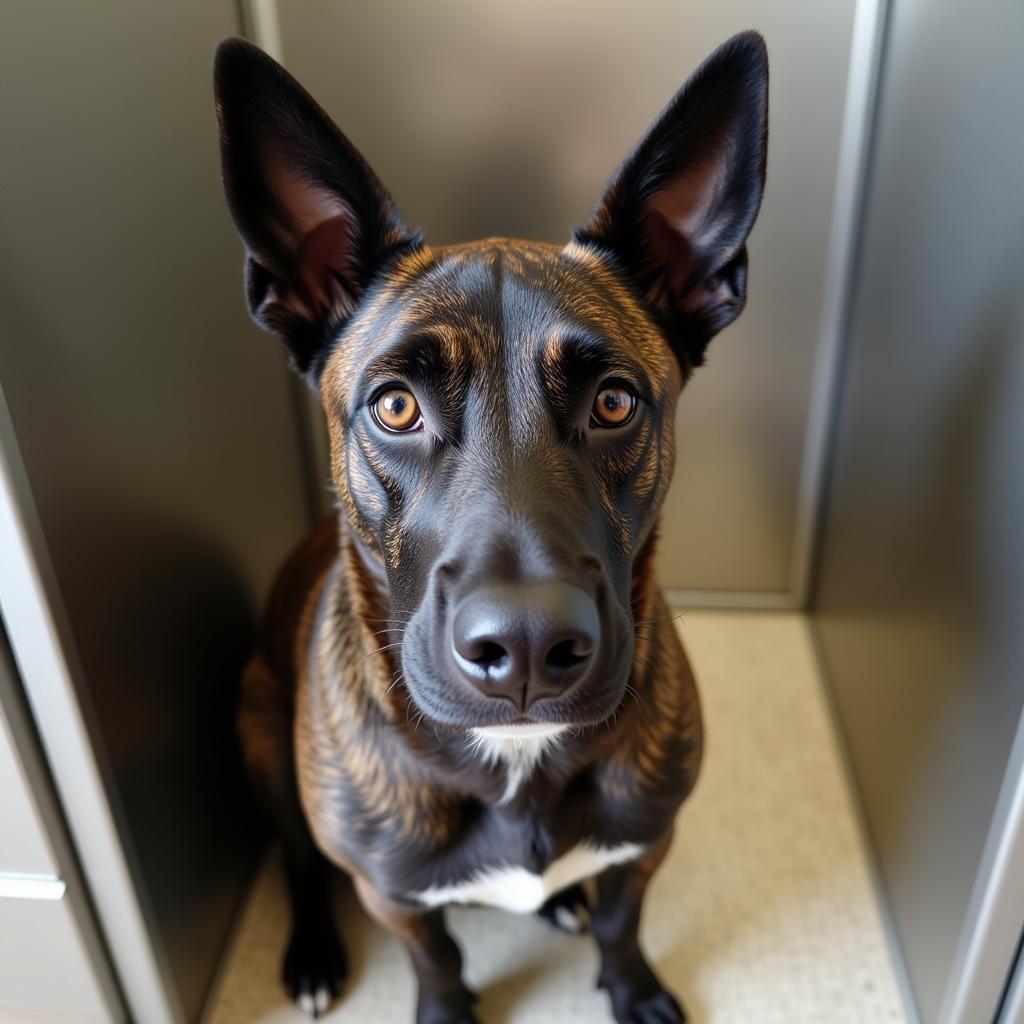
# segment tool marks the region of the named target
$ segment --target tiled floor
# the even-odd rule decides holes
[[[677,623],[695,665],[706,714],[708,753],[699,787],[680,815],[673,851],[652,885],[644,927],[646,947],[660,974],[682,998],[694,1024],[881,1024],[905,1020],[862,843],[815,668],[807,626],[802,617],[787,614],[689,612]],[[592,989],[597,960],[589,940],[550,931],[538,919],[467,907],[450,913],[453,929],[466,953],[468,982],[481,994],[480,1015],[485,1024],[592,1024],[609,1019],[602,994]],[[278,866],[272,858],[255,887],[208,1015],[208,1024],[278,1024],[305,1019],[285,1000],[278,978],[288,916]],[[398,943],[366,919],[350,892],[339,893],[339,912],[354,971],[348,990],[326,1019],[337,1024],[412,1024],[412,977]]]

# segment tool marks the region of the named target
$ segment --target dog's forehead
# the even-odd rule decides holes
[[[424,334],[440,341],[452,360],[469,360],[478,366],[513,369],[516,363],[531,367],[560,342],[577,335],[600,338],[644,365],[652,379],[671,385],[678,372],[675,356],[641,304],[599,252],[573,243],[565,248],[541,243],[493,239],[438,249],[426,248],[407,255],[374,291],[348,327],[325,368],[323,384],[343,404],[363,367],[407,338]]]

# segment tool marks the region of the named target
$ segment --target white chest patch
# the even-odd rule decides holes
[[[512,799],[520,786],[529,776],[546,751],[557,743],[568,727],[554,724],[538,723],[515,726],[500,726],[475,728],[471,730],[473,748],[489,763],[502,763],[506,769],[506,788],[498,804],[506,804]]]
[[[525,868],[501,865],[483,869],[465,882],[433,887],[411,896],[431,908],[451,903],[469,903],[482,904],[522,913],[534,912],[553,894],[574,883],[597,874],[609,866],[635,859],[643,850],[639,844],[629,843],[613,847],[599,847],[590,843],[581,843],[552,863],[541,875],[529,872]]]

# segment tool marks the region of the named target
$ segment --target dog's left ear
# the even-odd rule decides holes
[[[588,225],[575,231],[575,241],[609,250],[654,311],[672,343],[685,372],[701,364],[708,340],[739,316],[745,303],[747,268],[746,240],[757,214],[763,190],[767,147],[768,67],[765,43],[756,31],[735,36],[715,51],[681,88],[613,178]]]
[[[392,200],[364,159],[301,85],[274,60],[242,39],[229,39],[220,44],[215,55],[214,80],[224,185],[232,218],[247,247],[246,290],[250,311],[258,324],[285,340],[297,370],[315,387],[333,342],[376,276],[398,254],[421,243],[418,235],[406,228]]]

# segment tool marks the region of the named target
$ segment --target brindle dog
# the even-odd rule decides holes
[[[658,513],[673,473],[673,407],[711,337],[738,316],[746,300],[747,239],[764,189],[767,126],[767,56],[761,36],[746,32],[718,49],[675,96],[613,178],[588,224],[564,247],[502,239],[431,249],[407,226],[369,166],[309,95],[277,64],[243,40],[226,41],[217,51],[215,79],[225,186],[232,216],[247,247],[246,292],[254,319],[286,341],[297,369],[320,396],[328,421],[339,516],[316,531],[288,562],[272,596],[265,642],[245,672],[240,725],[248,766],[282,833],[294,924],[283,972],[291,995],[314,1017],[324,1012],[342,987],[347,967],[328,899],[329,862],[349,872],[366,910],[405,941],[418,979],[417,1024],[465,1024],[477,1018],[441,908],[449,902],[477,902],[542,913],[572,927],[587,910],[580,880],[597,876],[591,924],[615,1021],[661,1024],[685,1019],[639,949],[638,933],[644,890],[668,849],[676,811],[696,783],[703,732],[694,681],[652,571]]]

